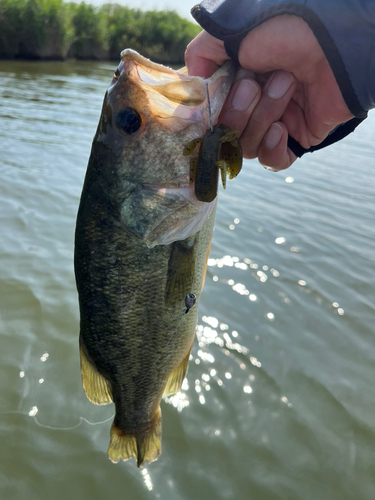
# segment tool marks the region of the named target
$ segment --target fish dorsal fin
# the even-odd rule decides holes
[[[80,358],[81,366],[82,382],[87,398],[93,403],[97,405],[105,405],[111,403],[112,401],[111,389],[109,381],[104,378],[97,370],[88,359],[83,347],[80,344]]]
[[[182,384],[187,372],[191,348],[191,346],[186,355],[180,364],[170,375],[165,388],[163,395],[166,396],[180,392]]]

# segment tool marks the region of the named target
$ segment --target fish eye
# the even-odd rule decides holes
[[[141,125],[142,121],[141,117],[138,112],[133,109],[129,108],[124,108],[118,115],[117,120],[117,124],[122,131],[129,135],[130,135],[138,131]]]

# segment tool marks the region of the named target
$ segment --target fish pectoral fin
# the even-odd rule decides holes
[[[196,237],[194,235],[183,241],[176,241],[171,244],[171,250],[170,257],[168,262],[167,279],[164,295],[164,302],[167,307],[173,307],[180,303],[186,297],[186,290],[190,290],[193,286],[195,269],[196,255]]]
[[[97,405],[105,405],[111,403],[112,401],[111,387],[109,381],[102,376],[88,359],[82,345],[80,345],[80,358],[81,366],[82,384],[88,399],[93,403]]]
[[[137,460],[137,466],[141,468],[145,461],[150,463],[156,460],[161,453],[161,437],[162,433],[161,418],[161,412],[159,407],[153,419],[152,423],[147,431],[133,435],[127,435],[117,428],[113,422],[110,433],[110,444],[108,450],[108,457],[113,463],[117,463],[121,460],[125,461],[133,457]]]
[[[180,391],[184,379],[187,372],[191,348],[191,346],[186,355],[180,364],[171,374],[168,379],[163,395],[166,396],[176,393]]]

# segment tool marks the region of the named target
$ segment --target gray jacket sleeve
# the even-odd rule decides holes
[[[317,150],[340,139],[352,131],[367,115],[367,111],[375,107],[375,0],[296,0],[291,2],[286,0],[204,0],[192,9],[192,15],[201,26],[210,34],[224,41],[225,47],[229,56],[236,60],[241,41],[250,31],[264,22],[276,16],[286,14],[299,16],[310,26],[322,48],[332,69],[348,108],[356,118],[336,128],[322,144],[307,151]],[[301,156],[306,150],[302,150],[295,153]]]

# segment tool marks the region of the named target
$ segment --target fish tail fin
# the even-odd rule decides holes
[[[80,356],[82,380],[82,384],[88,399],[93,403],[97,405],[104,405],[112,402],[112,393],[110,384],[97,370],[89,360],[82,345],[80,344]]]
[[[117,463],[121,460],[125,461],[133,457],[136,459],[138,467],[142,467],[145,461],[149,463],[157,460],[161,452],[161,436],[162,432],[161,419],[161,412],[159,407],[153,419],[152,424],[146,431],[136,435],[127,435],[117,428],[113,422],[110,433],[110,444],[108,450],[108,457],[113,463]]]
[[[184,379],[187,372],[191,348],[191,346],[186,355],[180,364],[170,375],[165,388],[163,395],[166,396],[176,393],[180,391]]]

